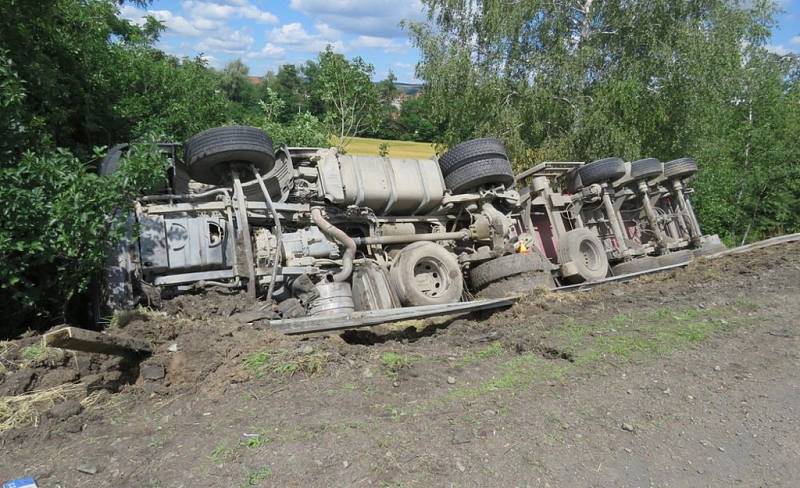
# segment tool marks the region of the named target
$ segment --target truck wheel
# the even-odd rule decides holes
[[[623,160],[619,158],[614,157],[597,160],[577,168],[576,173],[578,178],[574,180],[574,185],[578,188],[584,187],[589,185],[617,180],[625,176],[625,165]]]
[[[442,246],[432,242],[418,242],[405,247],[398,255],[390,270],[390,281],[401,303],[407,306],[438,305],[458,302],[461,298],[464,286],[462,273],[456,257]]]
[[[659,266],[667,266],[686,263],[690,262],[693,258],[693,252],[689,250],[680,250],[663,255],[658,257]]]
[[[694,175],[698,170],[697,162],[690,158],[682,158],[670,161],[664,164],[664,175],[667,179],[684,178]]]
[[[538,254],[528,253],[519,253],[502,256],[476,266],[470,270],[469,276],[472,289],[479,290],[496,281],[512,276],[528,272],[547,270],[550,268],[544,265],[541,258]]]
[[[573,283],[588,281],[596,281],[604,278],[608,275],[609,265],[604,248],[598,237],[590,230],[582,228],[569,231],[559,240],[557,253],[561,267],[562,277],[567,281]]]
[[[630,172],[630,176],[632,180],[650,179],[661,176],[664,172],[664,166],[658,159],[652,158],[647,158],[631,162]]]
[[[499,139],[493,138],[482,138],[464,142],[453,147],[440,157],[438,161],[443,175],[445,177],[460,167],[466,164],[477,161],[491,159],[503,159],[508,160],[504,144]]]
[[[184,162],[191,178],[198,182],[213,185],[222,184],[225,180],[229,164],[237,162],[252,164],[262,173],[269,172],[274,166],[275,159],[272,140],[263,130],[245,126],[232,126],[209,129],[194,136],[185,143],[184,150]]]
[[[513,187],[514,177],[510,162],[506,159],[497,159],[487,159],[471,162],[459,167],[444,177],[446,188],[452,191],[453,194],[464,193],[485,185],[503,185],[507,188]]]
[[[661,265],[657,256],[646,256],[644,257],[636,258],[630,261],[615,265],[611,268],[613,275],[618,276],[626,274],[650,270],[660,267]]]

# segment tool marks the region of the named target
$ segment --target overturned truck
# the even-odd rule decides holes
[[[276,318],[322,317],[361,312],[395,311],[411,307],[423,309],[528,290],[537,286],[552,288],[688,261],[695,253],[710,254],[724,248],[716,237],[703,236],[691,205],[691,191],[685,181],[698,170],[694,161],[685,158],[664,164],[653,158],[628,163],[614,157],[592,162],[546,162],[515,176],[501,140],[489,138],[470,140],[452,148],[440,157],[422,160],[345,155],[332,148],[275,147],[267,134],[257,128],[235,126],[210,129],[183,143],[160,146],[170,163],[169,184],[161,191],[139,198],[128,220],[130,232],[113,249],[95,301],[96,318],[144,302],[156,305],[161,299],[192,290],[214,287],[245,290],[251,298],[264,300]],[[116,146],[102,163],[101,172],[112,172],[126,146]]]

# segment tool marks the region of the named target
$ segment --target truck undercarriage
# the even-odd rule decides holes
[[[627,163],[615,157],[593,162],[546,162],[514,176],[502,142],[495,139],[476,139],[454,147],[437,159],[417,160],[344,155],[331,148],[273,148],[271,139],[259,129],[235,126],[208,130],[185,142],[181,159],[177,144],[163,144],[171,164],[170,185],[163,192],[139,198],[128,220],[128,235],[111,252],[96,309],[97,317],[144,302],[153,305],[176,294],[212,287],[244,289],[254,301],[261,300],[265,318],[309,320],[350,317],[354,312],[378,322],[382,316],[420,316],[478,307],[469,304],[476,298],[496,298],[538,286],[552,288],[689,261],[694,253],[711,253],[725,248],[716,237],[702,237],[685,180],[698,171],[695,162],[686,158],[663,164],[653,158]]]

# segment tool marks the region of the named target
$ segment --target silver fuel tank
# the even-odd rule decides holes
[[[377,215],[415,215],[424,214],[439,207],[444,197],[445,185],[438,163],[433,160],[398,159],[364,156],[341,155],[333,149],[320,151],[317,166],[319,174],[319,190],[322,196],[332,204],[345,206],[354,205],[372,208]]]

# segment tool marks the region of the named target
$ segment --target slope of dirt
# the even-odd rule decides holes
[[[6,396],[53,386],[55,374],[83,388],[76,398],[42,404],[37,425],[19,426],[0,434],[0,479],[31,475],[43,486],[213,487],[218,486],[632,486],[800,486],[800,423],[800,245],[792,244],[691,264],[689,268],[571,294],[537,293],[505,312],[473,318],[409,324],[330,337],[286,338],[261,328],[238,325],[231,317],[241,309],[235,298],[193,297],[169,306],[167,313],[137,317],[119,331],[149,338],[157,352],[140,365],[112,365],[104,357],[61,356],[38,363],[22,358],[36,338],[21,339],[0,348],[7,370],[0,380]],[[110,371],[121,371],[120,383],[95,387],[117,391],[87,402],[85,382]],[[24,387],[8,385],[33,371],[33,377]],[[86,360],[97,366],[81,371],[79,365]]]

